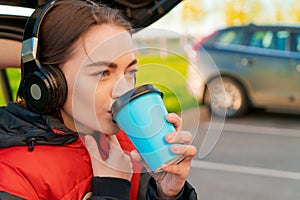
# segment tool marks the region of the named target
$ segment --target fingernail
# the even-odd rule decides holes
[[[169,113],[168,116],[169,119],[174,119],[175,118],[173,113]]]
[[[179,150],[179,146],[177,145],[172,145],[172,147],[171,147],[174,152],[175,150],[175,152]]]
[[[89,135],[87,135],[83,138],[85,139],[85,143],[87,143],[91,142],[91,136]]]
[[[160,168],[163,169],[167,167],[169,165],[165,163],[163,164],[162,164]]]
[[[169,141],[171,141],[174,137],[174,133],[168,133],[166,136],[166,140]]]

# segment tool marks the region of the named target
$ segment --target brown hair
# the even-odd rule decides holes
[[[54,8],[48,13],[47,13],[41,26],[39,38],[39,54],[38,58],[42,65],[43,64],[58,65],[64,63],[70,56],[73,50],[73,44],[79,37],[91,27],[95,25],[110,24],[122,27],[130,32],[131,27],[128,21],[124,19],[118,11],[109,7],[89,1],[71,0],[63,0],[55,3]]]
[[[74,44],[79,38],[82,35],[93,26],[97,25],[106,24],[116,25],[125,29],[131,32],[131,24],[120,14],[118,10],[113,9],[105,5],[95,3],[91,1],[71,0],[59,0],[61,1],[56,1],[53,7],[46,15],[39,30],[38,59],[42,65],[50,65],[54,67],[57,67],[66,62],[73,52],[74,50]],[[26,108],[26,103],[21,95],[20,88],[19,89],[17,97],[17,102]],[[51,114],[61,119],[60,114],[58,110],[54,110]]]

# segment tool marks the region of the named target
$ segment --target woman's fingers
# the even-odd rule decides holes
[[[135,150],[134,150],[130,152],[130,154],[134,161],[135,161],[139,163],[145,162],[144,161],[140,154]]]
[[[177,114],[173,113],[170,113],[166,115],[166,117],[167,121],[173,124],[176,130],[177,131],[181,130],[182,126],[182,120]]]
[[[130,155],[134,161],[139,163],[144,166],[147,170],[149,172],[151,171],[147,164],[140,154],[135,150],[134,150],[130,152]]]
[[[83,138],[85,139],[85,143],[86,149],[87,149],[90,156],[91,157],[102,161],[98,148],[98,146],[94,138],[90,135],[87,135]]]
[[[130,154],[132,158],[134,161],[140,163],[143,167],[144,165],[144,167],[148,173],[152,174],[152,171],[145,161],[139,153],[135,150],[134,150],[130,152]]]
[[[92,166],[93,172],[95,176],[101,176],[101,171],[102,167],[104,164],[104,162],[101,157],[98,148],[98,146],[94,138],[90,135],[87,135],[84,137],[85,141],[85,145],[90,157]]]
[[[124,153],[119,144],[115,135],[113,136],[109,136],[106,138],[108,141],[110,146],[109,151],[108,158],[105,160],[102,159],[99,152],[98,146],[95,140],[92,136],[88,135],[87,135],[83,138],[85,138],[85,144],[91,159],[91,160],[93,171],[94,176],[104,177],[104,176],[121,178],[125,179],[130,180],[132,175],[132,166],[131,161],[129,156]]]
[[[176,154],[184,155],[184,159],[178,164],[174,164],[162,166],[163,171],[178,175],[184,175],[185,177],[186,172],[189,172],[190,165],[193,159],[197,152],[197,150],[195,146],[191,145],[187,145],[173,144],[171,147],[171,151]]]
[[[114,135],[110,136],[107,136],[108,140],[109,140],[109,144],[111,147],[112,148],[122,149],[121,148],[121,147],[118,141],[116,136]]]
[[[190,160],[196,155],[197,151],[196,147],[192,145],[173,144],[171,147],[171,151],[175,154],[177,154],[184,155],[186,159],[189,159]]]
[[[173,132],[166,134],[166,137],[165,138],[168,143],[175,143],[186,144],[190,144],[193,138],[191,137],[193,137],[191,133],[187,131],[181,131],[177,132]]]
[[[107,136],[108,141],[109,145],[109,151],[110,157],[113,157],[115,159],[122,159],[121,157],[125,154],[122,149],[115,135],[111,135],[113,136]]]

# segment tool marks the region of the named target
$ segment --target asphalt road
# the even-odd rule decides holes
[[[300,115],[271,113],[259,111],[254,111],[244,117],[236,119],[226,119],[223,124],[222,119],[211,119],[209,113],[206,109],[200,111],[196,110],[192,110],[183,114],[183,121],[184,129],[191,131],[194,135],[193,143],[198,149],[198,156],[193,160],[190,174],[188,180],[196,188],[199,200],[289,200],[300,200]],[[209,143],[208,147],[203,148],[205,143]],[[205,156],[201,155],[202,151],[206,151]],[[218,139],[215,146],[213,140]],[[210,135],[211,139],[204,139]],[[213,146],[212,151],[207,151]]]

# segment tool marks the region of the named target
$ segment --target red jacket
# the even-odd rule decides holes
[[[34,200],[39,199],[50,199],[71,200],[82,199],[92,188],[91,180],[93,175],[89,155],[84,145],[78,137],[78,134],[73,132],[68,129],[56,118],[49,116],[38,115],[20,107],[13,103],[9,103],[6,107],[0,107],[0,198],[4,195],[14,195],[26,199]],[[131,181],[130,199],[137,200],[138,192],[141,192],[140,199],[158,199],[155,180],[146,173],[141,176],[141,165],[137,163],[133,162],[134,174]],[[194,200],[198,198],[194,188],[186,182],[184,187],[176,199],[181,200]],[[134,149],[134,147],[125,134],[122,132],[116,134],[122,148],[128,153]],[[138,188],[144,188],[139,191]],[[106,147],[102,144],[101,147]]]
[[[83,198],[87,192],[91,191],[91,183],[92,173],[89,155],[80,139],[75,142],[70,144],[57,146],[47,145],[37,145],[34,147],[34,151],[30,152],[27,146],[19,146],[0,149],[0,191],[4,191],[26,199],[34,200],[37,199],[67,199],[74,200]],[[132,183],[130,195],[131,199],[137,199],[138,187],[140,179],[140,173],[135,173],[132,178]],[[128,152],[134,149],[132,144],[124,133],[120,132],[117,136],[123,149]],[[134,162],[134,171],[140,171],[142,166]]]

